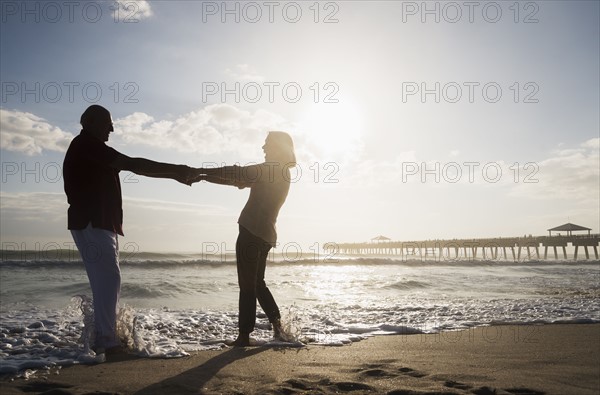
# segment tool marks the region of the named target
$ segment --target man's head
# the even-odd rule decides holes
[[[109,111],[100,105],[90,105],[81,116],[80,122],[84,130],[90,133],[95,137],[104,142],[108,141],[110,132],[114,131],[111,116]]]

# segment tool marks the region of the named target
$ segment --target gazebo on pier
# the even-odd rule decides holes
[[[371,239],[371,242],[379,242],[377,243],[384,241],[391,241],[391,239],[385,236],[381,235],[378,236]]]
[[[589,236],[591,233],[591,229],[589,228],[574,224],[570,223],[566,223],[566,224],[549,229],[548,228],[549,236],[552,236],[552,232],[567,232],[567,236],[572,236],[572,232],[577,231],[587,231]]]

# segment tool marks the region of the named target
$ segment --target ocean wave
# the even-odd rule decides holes
[[[431,287],[431,283],[420,281],[411,280],[409,281],[401,281],[386,285],[385,288],[393,289],[398,290],[404,290],[402,291],[417,289],[423,289]]]
[[[146,284],[123,283],[121,289],[121,296],[125,298],[140,299],[153,299],[174,296],[183,291],[182,288],[168,282],[163,282],[157,286],[153,286]]]
[[[175,266],[209,266],[234,265],[235,261],[224,261],[198,260],[191,259],[179,260],[175,259],[153,260],[131,260],[123,259],[119,262],[122,267],[124,266],[165,269]],[[83,265],[82,259],[69,259],[67,260],[0,260],[0,268],[66,268],[68,269]]]
[[[68,283],[57,285],[51,289],[49,289],[52,293],[63,295],[72,295],[84,293],[88,291],[90,287],[89,282],[75,282],[71,283]]]
[[[355,265],[367,266],[372,265],[393,265],[411,267],[526,267],[532,270],[542,267],[570,265],[585,266],[594,266],[600,264],[599,260],[562,261],[558,260],[546,261],[542,260],[520,261],[448,260],[400,259],[393,257],[353,257],[345,256],[338,259],[306,259],[290,260],[283,256],[275,256],[273,260],[269,261],[269,265],[332,266]],[[219,258],[198,254],[137,253],[133,255],[121,254],[120,265],[125,266],[155,268],[167,268],[175,265],[182,266],[210,266],[235,265],[235,256],[225,256]],[[78,255],[61,255],[58,259],[53,257],[48,258],[32,255],[19,255],[3,253],[0,262],[0,268],[24,267],[31,268],[35,267],[66,268],[82,265],[82,261]]]

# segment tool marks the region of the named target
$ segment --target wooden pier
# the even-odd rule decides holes
[[[416,241],[392,241],[361,243],[328,243],[324,245],[324,250],[330,254],[359,255],[399,256],[409,259],[454,260],[460,259],[475,260],[511,260],[516,261],[537,259],[538,260],[548,260],[548,249],[552,247],[551,254],[555,260],[561,259],[577,261],[580,257],[580,247],[584,250],[586,260],[590,260],[590,251],[587,247],[592,247],[595,259],[599,259],[598,249],[600,242],[600,234],[590,234],[586,235],[550,236],[539,236],[469,239],[430,240]],[[569,258],[567,254],[567,247],[574,248],[574,254]],[[543,255],[539,252],[543,247]]]

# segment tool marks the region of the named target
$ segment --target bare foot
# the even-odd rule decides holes
[[[281,324],[281,320],[277,320],[272,323],[274,335],[273,336],[275,340],[286,342],[290,341],[288,334],[286,333]]]
[[[237,347],[246,347],[250,346],[250,341],[248,340],[238,338],[230,344],[232,345],[230,346]]]
[[[253,345],[252,339],[250,339],[249,334],[245,334],[241,333],[235,341],[226,343],[228,345],[235,347],[247,347]]]

